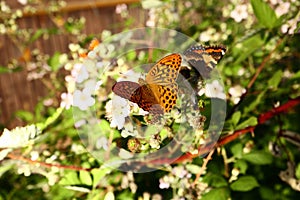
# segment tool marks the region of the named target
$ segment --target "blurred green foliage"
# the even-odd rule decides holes
[[[221,74],[228,99],[227,104],[227,117],[222,133],[222,138],[232,135],[237,131],[254,126],[255,130],[250,134],[243,134],[226,144],[218,147],[206,165],[204,159],[197,157],[191,160],[165,166],[160,170],[144,173],[123,172],[106,166],[93,157],[82,143],[74,124],[72,108],[66,109],[59,108],[59,102],[57,95],[73,87],[63,74],[72,70],[68,68],[83,50],[79,44],[83,45],[89,42],[94,36],[83,34],[85,19],[68,19],[61,28],[41,29],[34,32],[28,29],[25,35],[23,31],[16,31],[17,21],[22,15],[10,11],[5,3],[1,2],[2,11],[0,25],[1,35],[8,35],[12,40],[19,41],[20,49],[25,48],[41,37],[53,34],[69,33],[77,38],[77,43],[70,44],[70,51],[67,55],[56,51],[53,56],[34,50],[35,59],[31,61],[38,66],[32,73],[42,74],[41,79],[50,74],[51,92],[47,98],[52,99],[55,106],[44,106],[44,102],[39,103],[33,113],[20,110],[14,115],[29,124],[23,129],[4,130],[0,138],[1,147],[0,156],[1,160],[0,173],[0,199],[115,199],[244,199],[300,199],[300,186],[299,137],[300,127],[299,122],[300,118],[299,105],[284,113],[276,116],[262,124],[258,124],[260,115],[289,101],[300,97],[300,84],[299,59],[300,45],[299,26],[300,14],[298,1],[274,1],[254,0],[241,2],[237,1],[161,0],[144,0],[140,3],[126,6],[122,4],[117,6],[129,29],[133,19],[128,12],[128,7],[137,6],[149,13],[146,26],[160,27],[178,30],[202,44],[225,44],[228,50],[221,62],[217,67]],[[104,104],[98,107],[97,115],[101,118],[98,126],[92,127],[110,137],[112,145],[122,145],[125,140],[117,130],[112,131],[105,114]],[[12,73],[19,70],[21,65],[15,59],[6,66],[0,66],[0,73]],[[146,59],[147,55],[131,52],[125,55],[128,62]],[[111,87],[104,85],[98,89],[104,93],[100,102],[107,102]],[[110,50],[113,55],[118,51],[106,43],[107,51],[102,51],[103,61]],[[102,40],[110,37],[110,32],[106,30],[99,34]],[[194,182],[203,164],[206,168],[198,180]],[[160,136],[167,138],[168,130],[164,129]],[[153,55],[159,57],[159,53],[154,51]],[[58,8],[64,4],[57,3]],[[109,81],[103,80],[108,86]],[[7,139],[3,142],[4,135]]]

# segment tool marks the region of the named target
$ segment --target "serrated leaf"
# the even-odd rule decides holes
[[[242,177],[241,177],[230,185],[230,188],[235,191],[239,191],[243,192],[252,190],[254,188],[259,186],[259,185],[255,178],[251,176],[244,176]]]
[[[258,165],[264,165],[271,164],[272,162],[272,156],[271,154],[264,151],[252,151],[252,152],[245,154],[242,156],[243,159],[251,163]]]
[[[206,193],[202,196],[201,200],[226,200],[228,199],[230,194],[228,189],[226,188],[217,188],[213,189]]]
[[[82,184],[89,186],[93,185],[92,184],[92,178],[90,173],[86,171],[80,171],[79,174],[79,178]]]
[[[268,80],[268,87],[271,89],[277,89],[280,82],[282,78],[283,74],[284,73],[280,70],[279,70],[271,77],[272,78]]]
[[[250,117],[250,118],[246,120],[239,124],[236,128],[236,130],[239,130],[250,126],[254,126],[257,125],[258,122],[256,117]]]
[[[279,24],[278,19],[275,12],[265,1],[261,0],[251,0],[251,4],[255,15],[259,22],[265,27],[270,29],[275,27]]]

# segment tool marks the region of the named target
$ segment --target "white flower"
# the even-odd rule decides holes
[[[172,170],[172,174],[173,174],[181,179],[187,176],[188,175],[188,171],[183,168],[185,167],[179,166],[178,167],[174,167]]]
[[[130,107],[127,100],[118,96],[114,96],[112,100],[109,101],[106,105],[106,113],[107,118],[111,121],[110,126],[111,127],[118,127],[119,130],[123,128],[125,122],[125,118],[129,115]]]
[[[82,119],[80,120],[76,122],[75,122],[74,126],[76,127],[74,128],[78,128],[82,126],[87,124],[87,120],[86,119]]]
[[[29,2],[26,0],[18,0],[19,3],[23,5],[25,5]]]
[[[115,13],[116,11],[117,14],[121,14],[122,12],[126,12],[127,10],[127,5],[125,4],[118,4],[116,7]]]
[[[199,40],[202,42],[206,42],[210,41],[214,34],[216,34],[216,29],[212,28],[210,28],[205,31],[201,32],[200,37],[199,35]]]
[[[282,2],[282,4],[281,2],[275,10],[275,14],[276,12],[277,17],[279,17],[283,15],[288,13],[290,8],[290,3],[288,2]]]
[[[97,87],[97,82],[95,80],[89,79],[91,80],[87,80],[84,84],[84,89],[88,90],[86,91],[92,94],[95,94],[93,93],[97,90],[96,85]]]
[[[95,104],[95,100],[96,99],[92,98],[91,94],[88,89],[83,89],[83,91],[77,90],[75,90],[74,95],[73,101],[73,105],[80,108],[82,110],[87,110],[87,108]]]
[[[88,72],[85,66],[80,63],[76,63],[74,66],[74,67],[71,72],[72,76],[75,78],[77,83],[80,83],[87,79],[89,76]]]
[[[149,18],[146,22],[146,26],[149,27],[154,27],[156,22],[156,18],[155,9],[151,8],[149,11],[148,16],[149,14]]]
[[[247,6],[248,5],[237,5],[234,10],[231,11],[230,16],[232,18],[237,22],[241,22],[242,20],[247,18],[248,17]]]
[[[80,47],[80,45],[78,44],[71,44],[73,43],[69,44],[69,49],[73,52],[79,51]]]
[[[117,80],[120,81],[127,81],[138,82],[141,77],[142,79],[142,75],[141,74],[136,72],[132,70],[128,70],[124,75],[123,73],[123,77],[121,77]]]
[[[246,89],[240,86],[241,85],[237,85],[235,86],[230,88],[229,91],[228,91],[231,96],[231,100],[235,103],[233,104],[237,104],[240,100],[241,95],[246,92]]]
[[[121,133],[121,135],[123,138],[127,138],[128,136],[132,136],[134,137],[138,135],[138,131],[136,130],[134,130],[134,128],[132,124],[130,123],[126,123],[124,126],[124,128]]]
[[[101,137],[97,140],[96,144],[96,148],[98,149],[103,148],[104,150],[108,150],[108,141],[106,137]]]
[[[207,97],[216,98],[225,99],[226,97],[226,95],[225,95],[223,86],[216,80],[215,80],[211,83],[207,83],[205,87],[205,94]]]
[[[287,22],[287,23],[282,25],[281,29],[282,33],[294,34],[295,31],[297,27],[297,22],[298,24],[299,19],[292,19]]]
[[[72,104],[73,106],[73,95],[69,93],[62,93],[61,96],[61,100],[60,107],[63,107],[67,109],[68,110],[71,106]]]
[[[123,149],[120,149],[119,154],[119,156],[123,159],[129,159],[133,157],[133,154],[130,152]]]
[[[76,86],[75,79],[73,76],[69,75],[68,74],[65,78],[66,84],[66,86],[68,93],[73,93],[75,89]]]
[[[170,185],[169,177],[165,176],[164,177],[159,179],[159,188],[162,189],[167,189],[171,186]]]

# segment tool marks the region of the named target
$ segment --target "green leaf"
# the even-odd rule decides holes
[[[278,70],[272,77],[272,78],[268,80],[268,85],[270,89],[277,89],[280,82],[282,78],[283,74],[284,73],[280,70]]]
[[[23,68],[19,66],[17,66],[13,68],[8,68],[4,66],[0,66],[0,74],[7,73],[17,72],[22,70]]]
[[[197,165],[193,164],[187,164],[186,167],[187,170],[193,174],[195,174],[199,173],[199,172],[201,169],[201,167]]]
[[[39,38],[44,34],[48,32],[47,29],[38,29],[33,35],[30,39],[29,43],[31,43],[35,41]]]
[[[204,176],[203,181],[204,182],[208,183],[210,186],[218,188],[223,187],[228,185],[228,184],[224,177],[220,175],[211,173],[208,173],[208,174]]]
[[[265,27],[270,29],[276,27],[279,23],[279,21],[274,10],[264,1],[262,0],[251,0],[251,4],[253,8],[254,13],[260,23]]]
[[[81,184],[80,179],[79,181],[78,176],[76,172],[74,171],[68,171],[70,172],[66,172],[66,173],[59,183],[59,184],[64,185],[77,185]]]
[[[246,120],[239,124],[236,128],[236,130],[239,130],[250,126],[254,126],[257,125],[258,121],[257,123],[257,118],[255,117],[250,117],[250,118]]]
[[[254,188],[259,186],[258,182],[256,180],[253,176],[244,176],[242,177],[241,177],[230,185],[230,188],[235,191],[241,191],[243,192],[252,190]]]
[[[15,112],[15,116],[19,118],[24,121],[29,122],[31,122],[33,120],[34,116],[31,112],[22,110],[17,111]]]
[[[242,156],[243,150],[243,145],[241,143],[237,143],[233,145],[233,147],[232,145],[230,149],[232,153],[234,156],[234,157],[239,158],[243,157]]]
[[[241,117],[241,113],[242,112],[239,111],[235,112],[232,116],[231,120],[233,125],[236,126],[239,121]]]
[[[70,190],[82,192],[86,193],[90,193],[90,189],[84,187],[78,186],[66,186],[64,187]]]
[[[272,156],[271,154],[264,151],[252,151],[252,152],[245,154],[242,156],[243,159],[251,163],[258,165],[264,165],[271,164],[272,162]]]
[[[6,172],[8,171],[14,167],[14,164],[12,163],[8,164],[4,164],[6,165],[3,164],[1,167],[0,165],[0,177]]]
[[[82,184],[89,186],[93,185],[92,184],[92,178],[90,173],[86,171],[80,171],[79,174],[79,178]]]
[[[248,104],[244,109],[244,113],[247,113],[252,111],[256,109],[257,105],[261,104],[262,100],[262,99],[264,96],[267,90],[263,90],[260,94],[252,98],[255,98],[250,102]]]
[[[112,169],[110,168],[100,168],[96,169],[93,169],[91,172],[91,173],[93,177],[93,187],[95,188],[99,183],[103,177],[111,172]]]
[[[109,192],[105,195],[104,200],[115,200],[115,198],[114,193],[110,191],[111,192]]]
[[[236,47],[233,47],[233,51],[232,54],[234,55],[235,59],[234,64],[233,62],[232,66],[236,66],[237,65],[241,62],[248,58],[252,55],[254,51],[261,48],[265,43],[264,38],[263,40],[260,34],[256,34],[251,37],[248,38],[241,43],[241,45],[237,45]]]
[[[228,189],[226,188],[217,188],[213,189],[206,193],[202,196],[201,200],[227,200],[229,197],[230,193]]]
[[[298,163],[296,167],[295,174],[298,180],[299,178],[300,180],[300,163]]]
[[[239,170],[241,174],[245,174],[248,168],[248,163],[244,160],[240,159],[238,160],[234,163],[234,167],[239,169]]]
[[[51,67],[52,71],[57,71],[62,65],[60,62],[60,55],[62,55],[58,52],[55,52],[53,56],[48,59],[48,65]]]

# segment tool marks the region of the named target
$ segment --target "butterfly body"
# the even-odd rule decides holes
[[[145,80],[141,79],[140,78],[139,83],[128,81],[124,81],[118,82],[112,87],[112,91],[116,94],[135,103],[144,110],[150,113],[160,115],[170,111],[176,103],[177,98],[178,88],[176,81],[180,69],[181,63],[181,56],[178,54],[172,54],[163,58],[154,65],[147,74]]]

